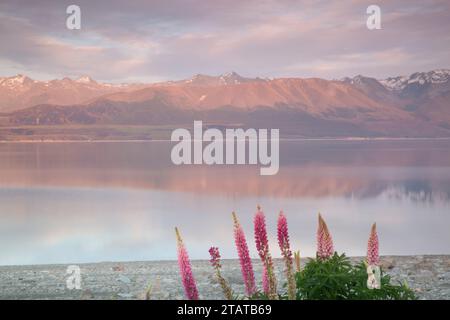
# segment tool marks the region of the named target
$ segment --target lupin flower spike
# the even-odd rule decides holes
[[[221,273],[221,265],[220,258],[221,258],[219,250],[217,247],[210,247],[209,252],[211,257],[210,262],[216,273],[216,276],[219,283],[223,291],[224,295],[227,300],[232,300],[233,296],[232,291],[227,281],[223,277]]]
[[[261,210],[261,208],[258,204],[254,220],[254,231],[256,248],[263,264],[267,271],[268,280],[270,289],[269,292],[270,292],[269,296],[272,300],[277,298],[276,280],[274,272],[273,262],[270,254],[268,241],[264,214]]]
[[[319,213],[318,221],[317,240],[317,257],[321,259],[327,259],[331,257],[334,253],[334,250],[332,238],[325,221]]]
[[[278,241],[282,256],[285,263],[286,270],[285,270],[288,283],[288,296],[290,300],[294,300],[296,297],[296,285],[294,276],[293,271],[293,261],[292,252],[290,248],[289,239],[287,219],[283,212],[281,211],[278,218],[277,231]]]
[[[372,226],[370,236],[368,241],[367,254],[367,263],[370,265],[378,265],[379,263],[379,243],[376,228],[376,224],[375,222]]]
[[[190,260],[186,249],[183,242],[180,234],[178,228],[175,228],[176,235],[177,239],[178,255],[178,260],[181,277],[185,292],[185,295],[188,300],[198,300],[198,292],[194,276],[193,275]]]
[[[234,233],[235,243],[238,253],[241,269],[242,275],[246,290],[247,296],[252,296],[256,290],[255,281],[252,263],[249,253],[248,247],[245,236],[244,232],[236,216],[235,211],[232,214],[234,225]]]

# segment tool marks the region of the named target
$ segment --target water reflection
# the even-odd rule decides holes
[[[206,258],[209,245],[221,246],[224,257],[234,257],[230,211],[237,210],[250,239],[252,216],[257,203],[263,204],[273,236],[277,212],[283,208],[290,222],[293,246],[301,249],[304,255],[313,255],[316,214],[320,209],[329,222],[338,248],[352,254],[364,254],[368,229],[373,221],[378,221],[383,254],[450,253],[448,227],[450,223],[450,141],[302,141],[281,143],[281,168],[277,176],[260,176],[258,166],[187,166],[177,167],[170,163],[170,143],[133,143],[0,144],[0,264],[13,264],[164,259],[175,259],[174,225],[180,226],[194,258]],[[272,237],[273,252],[277,252],[276,241]]]

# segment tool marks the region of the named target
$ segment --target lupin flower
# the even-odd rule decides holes
[[[379,243],[376,228],[376,224],[375,222],[372,226],[370,236],[368,241],[367,254],[367,263],[370,265],[378,265],[379,263]]]
[[[286,218],[282,211],[281,211],[278,218],[277,229],[278,241],[282,256],[285,263],[286,270],[285,270],[288,283],[288,295],[289,299],[294,300],[296,296],[296,287],[295,280],[293,272],[293,261],[292,252],[290,248],[289,239],[287,219]]]
[[[321,259],[327,259],[331,257],[334,253],[333,243],[332,238],[325,221],[324,221],[322,217],[319,212],[319,223],[317,233],[317,257]]]
[[[235,242],[239,257],[241,268],[242,275],[244,282],[246,290],[247,296],[252,296],[256,290],[254,274],[253,269],[252,262],[250,258],[248,247],[245,236],[244,232],[236,216],[235,211],[232,214],[234,225],[234,232]]]
[[[193,275],[191,265],[189,258],[188,253],[185,247],[180,234],[178,228],[175,228],[176,235],[177,239],[178,255],[178,260],[181,277],[185,292],[186,299],[191,300],[198,300],[198,292],[194,276]]]
[[[270,254],[268,241],[264,214],[258,205],[254,220],[254,227],[255,241],[257,250],[262,262],[267,270],[267,274],[269,285],[269,297],[273,299],[277,298],[276,280],[274,272],[273,262]]]
[[[218,247],[211,247],[209,250],[210,255],[211,257],[210,262],[214,269],[219,269],[221,268],[220,259],[221,258],[220,253]]]
[[[215,269],[217,278],[219,283],[220,284],[223,291],[226,299],[231,300],[233,299],[233,296],[232,291],[228,283],[223,277],[221,273],[221,267],[220,258],[221,258],[219,250],[217,247],[210,247],[209,252],[211,257],[210,262],[213,268]]]

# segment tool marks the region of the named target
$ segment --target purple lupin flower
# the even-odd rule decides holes
[[[326,259],[330,258],[334,253],[334,250],[332,238],[325,221],[319,213],[319,221],[317,233],[317,257],[321,259]]]
[[[234,232],[235,244],[238,252],[240,263],[242,275],[246,290],[247,296],[252,296],[256,290],[255,281],[252,263],[249,253],[248,247],[245,236],[244,232],[236,216],[235,211],[232,214],[234,225]]]
[[[372,226],[370,236],[368,241],[367,254],[367,263],[370,265],[378,265],[379,263],[379,243],[376,228],[376,224],[375,222]]]
[[[294,300],[296,297],[296,287],[295,280],[293,272],[293,261],[292,252],[290,248],[289,239],[287,219],[283,212],[281,211],[278,218],[277,229],[278,241],[282,256],[285,263],[286,270],[285,270],[288,283],[288,293],[289,299]]]
[[[191,300],[199,300],[198,292],[194,276],[193,275],[190,260],[186,249],[183,242],[180,234],[178,228],[175,228],[176,235],[177,239],[178,257],[178,261],[180,272],[181,277],[184,288],[186,299]]]
[[[270,297],[274,299],[277,297],[276,280],[274,273],[273,261],[270,254],[264,213],[260,210],[262,209],[258,205],[254,220],[254,228],[255,242],[258,253],[262,262],[266,269],[268,278],[269,285],[269,289]]]
[[[219,269],[221,268],[220,259],[221,258],[220,253],[218,247],[211,247],[209,250],[210,255],[211,257],[210,262],[214,269]]]
[[[223,277],[221,273],[221,265],[220,258],[221,258],[219,250],[217,247],[210,247],[209,252],[211,257],[210,262],[216,273],[216,276],[219,283],[223,291],[225,298],[229,300],[233,299],[233,294],[231,289],[227,281]]]

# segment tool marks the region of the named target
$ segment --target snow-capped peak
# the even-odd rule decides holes
[[[75,81],[79,83],[93,83],[95,82],[91,77],[87,76],[82,76],[76,80]]]
[[[233,71],[225,73],[219,76],[222,78],[242,78],[239,74]]]
[[[21,74],[19,74],[15,76],[10,78],[10,81],[23,84],[27,78],[27,77]]]
[[[409,76],[404,76],[390,77],[386,79],[378,80],[382,85],[388,89],[394,91],[400,91],[404,89],[407,85],[412,84],[417,84],[421,85],[428,84],[436,84],[445,83],[450,80],[450,69],[438,69],[433,71],[425,72],[418,72],[414,73]]]
[[[245,79],[235,72],[233,70],[232,72],[228,72],[219,76],[219,79],[225,84],[238,84],[242,83]]]
[[[26,82],[31,81],[33,81],[31,79],[21,74],[17,74],[16,76],[1,78],[0,79],[0,84],[3,86],[14,87],[24,85]]]
[[[222,85],[239,84],[248,80],[235,72],[230,72],[217,76],[213,76],[201,74],[197,74],[189,79],[182,81],[186,84],[201,85]]]
[[[361,84],[369,78],[365,77],[361,75],[357,75],[357,76],[352,77],[354,78],[346,77],[342,78],[340,81],[352,84]]]

